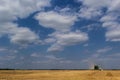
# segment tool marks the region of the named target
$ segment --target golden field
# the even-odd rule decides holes
[[[86,70],[0,70],[0,80],[120,80],[120,70],[106,70],[102,71]]]

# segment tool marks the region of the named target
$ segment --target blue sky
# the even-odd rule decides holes
[[[120,0],[14,0],[0,0],[0,68],[6,68],[29,69],[90,69],[95,64],[99,65],[104,69],[120,69],[120,62],[119,64],[120,58],[120,21],[120,9],[119,11],[120,5]]]

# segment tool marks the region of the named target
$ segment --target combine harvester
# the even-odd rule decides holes
[[[103,69],[98,65],[94,65],[94,70],[98,70],[103,71]]]

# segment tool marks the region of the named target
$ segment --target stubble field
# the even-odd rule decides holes
[[[120,80],[120,70],[106,70],[102,71],[86,70],[1,70],[0,73],[0,80]]]

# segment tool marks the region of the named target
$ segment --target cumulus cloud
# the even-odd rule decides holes
[[[102,15],[102,14],[101,10],[98,10],[94,8],[82,7],[79,12],[78,16],[81,18],[89,19],[93,18],[92,19],[98,16]]]
[[[88,38],[87,33],[82,32],[78,31],[74,32],[71,31],[71,28],[75,23],[78,19],[77,20],[77,15],[73,13],[73,15],[70,11],[69,13],[69,8],[62,8],[64,9],[60,9],[60,11],[56,12],[58,11],[52,11],[39,13],[34,17],[40,22],[38,23],[44,27],[49,28],[51,28],[55,30],[55,32],[52,32],[54,33],[48,35],[50,38],[44,40],[45,43],[50,43],[51,45],[48,49],[48,51],[59,51],[63,50],[65,46],[75,45],[75,44],[83,42],[88,40]]]
[[[80,17],[90,18],[90,19],[94,17],[96,17],[102,15],[102,10],[101,9],[110,5],[111,1],[112,0],[77,0],[80,1],[82,4],[80,11]]]
[[[105,28],[106,28],[107,31],[105,35],[106,37],[106,41],[120,41],[120,27],[119,20],[120,8],[119,10],[120,6],[120,0],[79,0],[77,1],[82,3],[82,5],[78,15],[79,17],[87,19],[91,19],[99,17],[101,17],[100,21],[104,24],[101,25]],[[106,11],[103,11],[104,8],[106,8]]]
[[[68,46],[77,44],[78,43],[84,42],[88,40],[88,35],[86,33],[78,31],[74,32],[69,32],[61,33],[57,32],[50,35],[52,38],[56,39],[56,42],[47,50],[50,51],[59,51],[63,50],[64,46]]]
[[[119,30],[111,31],[109,31],[106,33],[107,41],[120,41],[120,28]]]
[[[27,28],[19,28],[17,33],[16,31],[13,35],[10,36],[10,41],[17,44],[22,44],[31,43],[35,43],[38,42],[36,43],[40,42],[39,37],[40,36],[38,36],[33,32]],[[24,34],[24,35],[23,36],[23,34]]]
[[[88,19],[92,19],[96,17],[100,16],[104,13],[102,13],[102,8],[108,7],[110,5],[111,1],[111,0],[78,0],[79,3],[79,1],[83,4],[82,5],[80,8],[81,8],[79,13],[79,17],[80,17]]]
[[[11,42],[17,44],[24,45],[28,43],[33,43],[40,42],[39,37],[40,36],[38,36],[33,32],[29,29],[24,27],[18,27],[17,24],[11,23],[3,23],[5,24],[1,24],[0,29],[0,34],[3,35],[8,35],[9,38]]]
[[[64,49],[63,46],[62,46],[59,44],[56,43],[54,44],[49,47],[47,51],[50,52],[52,52],[55,51],[53,52],[58,51],[62,51]]]
[[[64,14],[53,11],[48,11],[50,12],[44,12],[38,14],[38,16],[37,14],[35,18],[38,20],[39,20],[39,24],[45,27],[54,29],[58,31],[65,31],[69,30],[72,25],[74,25],[74,24],[77,19],[77,17],[73,15]]]
[[[4,1],[6,0],[1,0],[0,3],[0,24],[1,22],[0,29],[0,36],[2,36],[7,35],[10,40],[10,42],[21,45],[26,45],[30,43],[40,43],[41,41],[38,35],[34,32],[28,28],[26,27],[19,26],[15,23],[12,22],[16,20],[17,20],[18,17],[23,18],[24,18],[37,11],[40,11],[44,9],[44,7],[52,5],[50,3],[51,0],[19,0],[13,1],[15,0],[10,0]],[[79,42],[86,41],[88,39],[87,34],[80,32],[70,32],[71,28],[77,20],[77,15],[68,11],[71,9],[67,8],[64,8],[58,11],[52,11],[44,12],[44,11],[37,14],[35,17],[39,22],[39,24],[45,27],[54,29],[55,31],[54,33],[50,34],[50,38],[45,39],[44,42],[47,43],[54,44],[49,48],[49,52],[51,50],[50,48],[55,49],[53,50],[63,49],[62,46],[65,46],[72,45]],[[72,40],[69,40],[70,39]]]
[[[26,17],[30,14],[36,11],[40,10],[44,7],[46,6],[50,6],[50,0],[33,0],[35,1],[31,0],[0,0],[0,5],[1,3],[0,8],[0,21],[7,21],[11,20],[9,21],[16,19],[18,17],[22,17],[20,18]]]
[[[30,14],[36,12],[34,11],[39,11],[43,9],[44,7],[49,6],[50,6],[50,0],[33,0],[35,1],[31,0],[0,0],[0,36],[7,35],[8,35],[9,38],[12,43],[20,44],[24,45],[22,44],[33,43],[40,42],[39,37],[39,36],[35,34],[35,33],[28,28],[20,27],[16,24],[12,22],[15,20],[17,20],[18,17],[23,18],[24,18],[30,15]]]
[[[119,10],[120,6],[120,0],[111,0],[111,2],[108,9],[109,12],[113,11],[117,11],[120,12],[120,8]]]
[[[78,2],[82,2],[84,6],[96,8],[100,8],[109,6],[112,0],[78,0]]]
[[[71,28],[75,23],[78,19],[76,14],[74,13],[69,12],[70,8],[62,8],[64,9],[60,9],[60,11],[53,11],[38,13],[39,14],[34,17],[38,20],[39,20],[39,24],[45,27],[54,29],[55,31],[54,33],[47,35],[51,38],[45,39],[46,44],[47,43],[51,43],[51,47],[48,48],[48,51],[59,51],[63,50],[65,46],[68,46],[73,45],[77,43],[83,42],[89,39],[88,38],[88,37],[86,33],[80,32],[79,31],[73,32],[72,33]]]
[[[102,26],[107,29],[106,35],[104,36],[106,36],[106,40],[109,41],[120,41],[120,29],[119,16],[119,12],[117,13],[113,11],[111,12],[109,12],[99,20],[104,23],[103,24]]]

